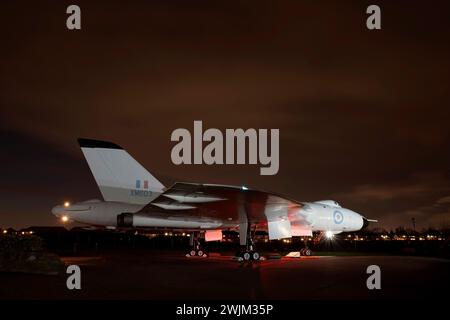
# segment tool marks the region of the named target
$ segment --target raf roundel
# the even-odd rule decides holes
[[[334,210],[333,217],[334,221],[336,224],[340,224],[342,223],[344,218],[342,213],[340,211],[336,210],[335,212]]]

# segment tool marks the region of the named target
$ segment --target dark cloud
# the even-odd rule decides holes
[[[388,228],[396,224],[408,227],[411,227],[411,219],[415,218],[417,227],[449,227],[450,215],[449,197],[450,191],[450,177],[434,172],[415,174],[404,179],[400,179],[387,183],[376,183],[372,184],[358,185],[348,192],[342,192],[334,194],[333,197],[340,200],[345,203],[351,203],[357,207],[362,207],[366,208],[366,215],[379,216],[382,221],[378,226]]]
[[[258,1],[253,2],[205,1],[135,1],[125,4],[120,1],[79,1],[82,11],[82,31],[70,32],[65,27],[65,3],[53,1],[23,2],[4,1],[1,5],[0,108],[3,159],[0,225],[48,224],[53,221],[49,213],[51,206],[65,198],[84,199],[100,196],[75,141],[80,136],[112,140],[124,146],[148,168],[169,183],[175,180],[205,181],[214,183],[245,184],[266,190],[273,190],[300,200],[314,200],[336,197],[346,205],[371,217],[381,219],[386,227],[409,223],[412,213],[427,212],[423,225],[447,219],[442,210],[427,210],[450,193],[442,185],[449,181],[450,143],[448,116],[450,74],[448,37],[450,33],[448,2],[381,2],[383,30],[370,33],[365,27],[364,12],[369,2],[342,2]],[[174,166],[170,160],[170,133],[181,126],[192,130],[193,120],[203,120],[205,128],[281,128],[280,172],[275,176],[259,176],[259,168],[248,166]],[[26,201],[20,200],[26,180],[33,183]]]
[[[2,146],[2,155],[0,159],[1,193],[1,203],[0,214],[1,224],[6,226],[50,225],[55,223],[50,213],[51,207],[66,200],[81,200],[91,198],[99,198],[99,193],[86,163],[79,157],[72,156],[63,149],[22,133],[14,131],[0,130],[0,142]]]

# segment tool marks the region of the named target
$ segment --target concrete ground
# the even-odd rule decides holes
[[[198,299],[371,299],[397,298],[401,299],[442,298],[448,297],[450,261],[432,258],[397,256],[365,256],[284,258],[253,263],[242,263],[232,260],[231,256],[212,255],[208,258],[186,258],[183,252],[127,251],[95,257],[68,257],[63,259],[66,264],[78,264],[82,272],[82,290],[70,290],[66,288],[66,274],[53,276],[12,273],[0,273],[0,299],[179,299],[183,300]],[[368,290],[366,286],[366,267],[375,264],[381,268],[381,290]]]

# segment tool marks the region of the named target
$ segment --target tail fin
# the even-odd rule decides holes
[[[163,192],[164,186],[128,153],[122,148],[114,143],[103,141],[79,138],[78,142],[92,173],[105,201],[114,201],[140,204],[144,204],[148,203]]]

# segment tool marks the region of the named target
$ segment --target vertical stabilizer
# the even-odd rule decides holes
[[[79,138],[78,142],[92,173],[105,201],[114,201],[139,204],[145,204],[154,199],[163,192],[164,186],[125,150],[116,144],[109,142],[97,140]]]

